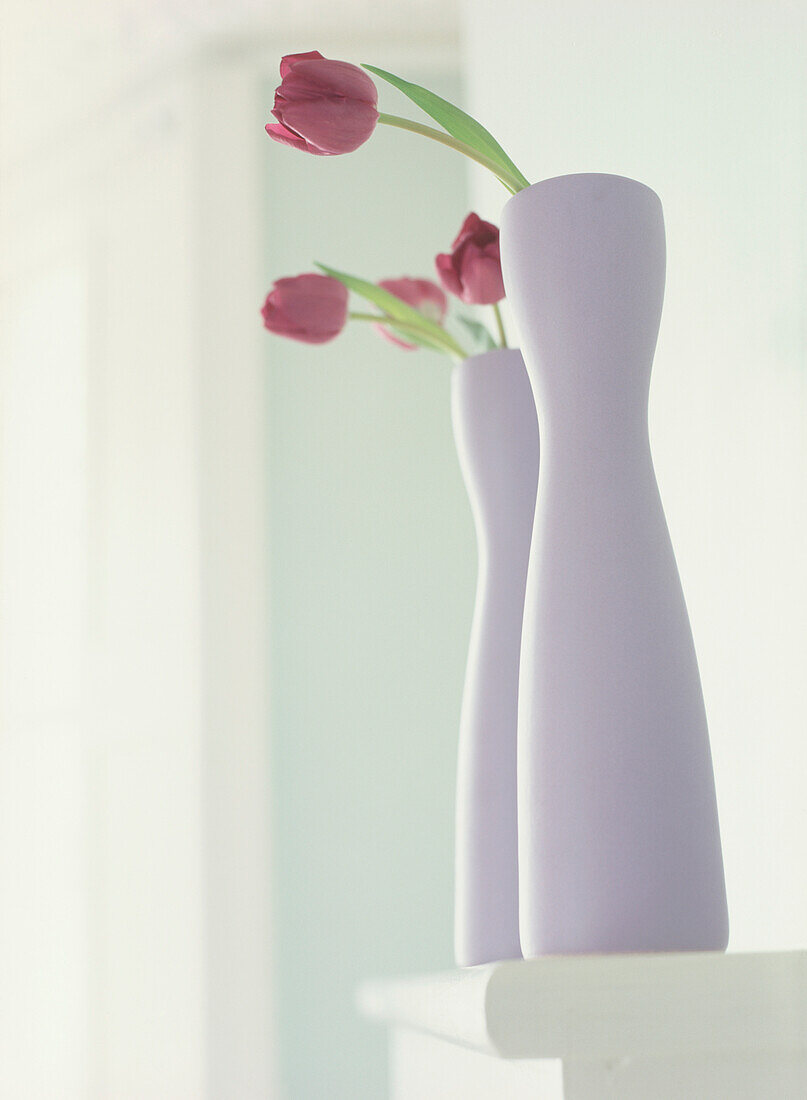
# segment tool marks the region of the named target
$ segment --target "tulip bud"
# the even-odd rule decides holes
[[[261,311],[265,328],[273,333],[310,344],[320,344],[330,341],[340,333],[346,324],[348,309],[348,289],[336,280],[327,276],[312,273],[277,280],[266,298]]]
[[[346,62],[326,59],[318,51],[284,56],[280,64],[281,83],[276,90],[272,114],[278,122],[266,124],[265,130],[274,140],[316,155],[337,155],[351,152],[367,141],[374,131],[378,119],[376,87],[371,78],[359,67]]]
[[[430,320],[441,325],[447,310],[447,299],[440,287],[430,280],[406,277],[379,281],[378,285],[419,311]],[[376,330],[389,341],[406,350],[415,350],[417,345],[404,340],[383,325],[375,325]]]
[[[499,231],[496,226],[479,218],[477,214],[470,212],[453,244],[451,253],[438,255],[435,262],[438,275],[444,288],[467,304],[493,304],[505,297],[500,259],[499,242]]]

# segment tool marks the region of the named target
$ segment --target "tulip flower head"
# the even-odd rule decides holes
[[[377,124],[381,123],[427,137],[466,155],[492,172],[512,195],[530,184],[489,132],[464,111],[425,88],[372,65],[364,64],[361,68],[348,62],[326,59],[317,50],[283,56],[280,66],[281,83],[276,90],[272,114],[277,121],[264,127],[275,141],[319,156],[338,155],[352,152],[369,139]],[[372,73],[396,88],[439,124],[439,129],[400,116],[377,112],[377,88],[367,72]]]
[[[326,343],[339,335],[349,320],[370,324],[388,340],[405,350],[425,347],[461,361],[468,357],[466,351],[442,325],[449,304],[443,291],[430,280],[405,277],[374,283],[319,263],[322,274],[308,274],[276,280],[261,309],[265,329],[275,334],[310,344]],[[371,311],[352,311],[349,307],[349,296],[352,291],[375,308]]]
[[[316,155],[329,156],[352,152],[369,139],[378,121],[377,91],[373,80],[357,66],[347,62],[326,59],[317,51],[283,56],[280,66],[281,83],[276,90],[272,114],[278,122],[266,124],[266,132],[276,141]]]
[[[349,291],[337,280],[324,275],[311,273],[277,280],[266,298],[261,311],[265,328],[270,332],[309,344],[323,344],[337,337],[347,323]]]
[[[470,213],[466,218],[459,233],[453,243],[451,253],[436,256],[436,270],[444,288],[468,304],[495,304],[505,297],[501,267],[499,245],[499,231],[496,226],[479,218],[476,213]]]
[[[417,310],[430,320],[441,325],[446,315],[448,303],[446,296],[439,286],[430,280],[410,277],[381,280],[378,285]],[[378,324],[374,327],[386,339],[401,348],[407,350],[415,350],[417,345],[407,341],[396,335],[386,326]]]

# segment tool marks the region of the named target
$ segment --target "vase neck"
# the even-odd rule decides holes
[[[529,375],[535,399],[539,422],[547,440],[561,433],[571,441],[583,444],[588,442],[602,449],[619,449],[622,440],[630,440],[631,445],[648,434],[648,399],[652,365],[650,359],[623,358],[617,355],[574,358],[562,354],[551,360],[545,357],[546,350],[538,340],[529,361]]]
[[[525,359],[535,393],[539,422],[556,436],[561,429],[596,446],[619,445],[619,435],[628,435],[633,443],[647,433],[647,404],[651,370],[660,320],[665,280],[665,239],[661,205],[655,193],[635,181],[616,176],[589,174],[550,179],[519,193],[505,207],[501,235],[502,260],[506,289],[520,330]]]

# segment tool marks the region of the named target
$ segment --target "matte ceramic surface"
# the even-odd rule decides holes
[[[704,703],[688,616],[652,465],[647,422],[648,394],[665,284],[665,235],[661,203],[651,189],[621,176],[581,174],[545,180],[511,198],[504,209],[501,242],[505,287],[518,324],[541,427],[542,463],[525,606],[520,682],[518,769],[521,944],[524,954],[722,949],[727,945],[728,923],[716,801]]]
[[[454,368],[452,379],[452,415],[457,451],[474,518],[478,548],[478,579],[461,715],[458,764],[456,832],[455,951],[458,966],[519,957],[516,768],[518,674],[524,596],[538,473],[539,450],[538,427],[531,389],[520,352],[503,349],[481,354]]]

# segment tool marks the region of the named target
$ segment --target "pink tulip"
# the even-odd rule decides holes
[[[440,287],[430,280],[406,277],[394,279],[381,280],[378,285],[421,312],[429,319],[439,324],[443,322],[447,309],[447,299]],[[417,345],[404,340],[383,325],[375,325],[376,330],[389,341],[406,350],[415,350]]]
[[[261,309],[265,328],[273,333],[310,344],[320,344],[330,341],[340,333],[346,324],[348,309],[348,290],[342,283],[328,276],[312,273],[276,280]]]
[[[326,59],[317,51],[283,56],[280,66],[281,83],[276,90],[272,114],[278,122],[265,125],[266,132],[276,141],[316,155],[337,155],[351,152],[367,141],[374,131],[378,119],[376,87],[371,78],[360,68],[347,62]]]
[[[494,304],[505,296],[501,269],[499,245],[499,231],[496,226],[479,218],[477,214],[470,212],[453,244],[451,253],[438,255],[435,262],[438,275],[444,288],[467,304]]]

